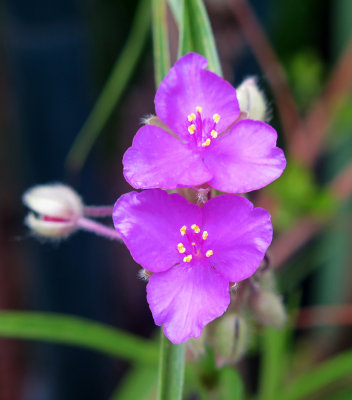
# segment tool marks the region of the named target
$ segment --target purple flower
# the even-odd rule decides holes
[[[155,97],[156,113],[161,122],[161,127],[153,125],[144,125],[137,133],[130,148],[126,151],[123,161],[125,178],[134,188],[161,188],[174,189],[178,187],[191,187],[206,183],[218,190],[233,193],[243,193],[263,187],[279,177],[285,168],[286,162],[282,150],[276,147],[277,134],[273,128],[263,122],[246,119],[237,122],[240,112],[235,89],[227,82],[215,74],[205,69],[207,65],[207,59],[195,53],[189,53],[178,60],[160,85]]]
[[[147,285],[147,299],[156,324],[164,326],[165,335],[174,343],[179,343],[187,340],[191,337],[199,337],[204,326],[225,312],[230,302],[229,282],[235,282],[248,278],[256,271],[272,239],[272,227],[269,214],[262,208],[253,208],[253,204],[243,197],[232,195],[221,195],[210,200],[202,207],[188,203],[186,199],[177,194],[170,194],[161,190],[149,190],[140,193],[132,192],[121,196],[115,204],[113,214],[114,225],[137,263],[153,273]]]

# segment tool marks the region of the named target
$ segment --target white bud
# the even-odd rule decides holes
[[[266,99],[262,91],[259,89],[255,78],[251,77],[243,81],[240,86],[236,89],[237,93],[237,97],[239,104],[241,112],[246,113],[248,118],[255,120],[259,120],[263,121],[266,119],[267,113]]]
[[[26,191],[23,196],[23,203],[32,211],[27,216],[25,222],[28,227],[36,234],[43,237],[54,238],[66,237],[77,229],[77,219],[83,215],[83,204],[79,196],[70,187],[60,184],[52,184],[50,185],[40,185],[32,188]]]

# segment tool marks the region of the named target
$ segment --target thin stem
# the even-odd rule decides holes
[[[89,219],[84,217],[80,217],[77,222],[77,225],[82,229],[110,239],[117,240],[121,241],[122,239],[115,229],[109,227]]]
[[[185,344],[172,344],[165,336],[161,328],[160,346],[159,365],[158,388],[157,400],[181,400],[182,398],[185,363]]]
[[[113,206],[85,206],[84,209],[84,215],[90,217],[107,217],[112,215],[113,210]]]

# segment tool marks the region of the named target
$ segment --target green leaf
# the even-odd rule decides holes
[[[244,397],[244,390],[242,380],[238,373],[234,368],[228,367],[223,367],[219,372],[219,395],[216,397],[220,400],[242,400]]]
[[[90,151],[99,135],[115,108],[128,84],[134,70],[141,55],[148,36],[148,32],[150,25],[150,4],[149,0],[140,0],[136,12],[132,25],[131,30],[125,45],[115,64],[111,73],[91,112],[76,138],[72,146],[66,159],[66,165],[68,169],[79,171],[82,168]]]
[[[110,398],[110,400],[147,400],[152,398],[153,391],[156,387],[157,377],[157,371],[155,368],[143,367],[137,367],[127,374],[127,375],[114,393]]]
[[[170,68],[170,58],[168,38],[168,30],[166,10],[166,4],[165,0],[152,0],[153,30],[153,43],[154,57],[155,79],[156,86],[157,88],[164,77],[165,77]]]
[[[181,10],[183,18],[179,26],[180,33],[179,46],[179,56],[186,54],[187,52],[194,51],[203,55],[208,59],[209,65],[209,69],[221,76],[222,76],[222,71],[211,26],[203,0],[184,0]]]
[[[76,317],[51,313],[10,311],[0,312],[0,337],[34,340],[78,346],[101,352],[130,361],[152,365],[156,365],[157,361],[157,348],[155,344],[148,340],[140,338],[103,324]]]
[[[302,376],[296,378],[292,385],[287,388],[282,396],[276,397],[288,400],[297,400],[305,398],[313,393],[338,380],[346,377],[350,377],[352,373],[352,351],[347,351],[329,360],[309,371],[305,372]]]
[[[285,399],[283,397],[278,396],[278,393],[286,360],[286,347],[288,328],[278,330],[270,328],[266,328],[263,335],[262,342],[262,357],[260,369],[259,399],[262,400]]]
[[[159,361],[158,393],[157,398],[159,400],[181,400],[182,398],[184,380],[185,360],[185,343],[179,344],[173,344],[166,338],[161,328],[160,356]]]

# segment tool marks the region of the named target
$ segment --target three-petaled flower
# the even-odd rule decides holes
[[[161,190],[148,190],[141,193],[133,192],[121,196],[114,205],[113,218],[115,227],[120,234],[136,262],[152,273],[147,286],[147,299],[156,324],[163,325],[166,336],[174,343],[179,343],[187,340],[191,337],[199,337],[204,326],[225,312],[230,302],[229,283],[241,281],[252,275],[258,267],[272,239],[272,227],[269,214],[262,208],[253,208],[252,203],[243,197],[232,195],[221,195],[210,200],[202,207],[188,203],[186,199],[177,194],[170,194]]]
[[[146,125],[139,129],[130,148],[126,151],[123,160],[125,178],[134,188],[162,188],[171,189],[196,186],[206,183],[218,190],[230,193],[243,193],[263,187],[279,177],[286,166],[284,154],[276,145],[277,135],[275,130],[264,122],[247,119],[240,120],[240,110],[236,95],[236,91],[229,83],[210,71],[206,70],[207,60],[199,54],[189,53],[179,59],[161,83],[155,97],[156,116],[161,120],[161,126]]]

